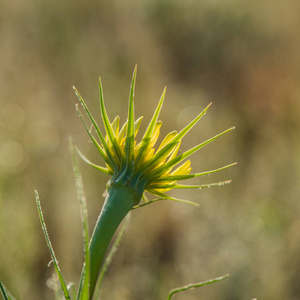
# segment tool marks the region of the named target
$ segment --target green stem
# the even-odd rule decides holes
[[[140,197],[136,190],[121,183],[115,182],[108,187],[107,196],[96,224],[94,230],[90,243],[90,294],[89,298],[92,299],[100,271],[105,259],[106,253],[111,240],[119,225],[130,210],[139,203]]]

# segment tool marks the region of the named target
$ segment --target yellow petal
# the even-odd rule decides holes
[[[188,160],[184,163],[171,173],[171,175],[182,175],[189,174],[191,171],[191,166],[190,168],[191,163],[190,160]]]
[[[160,133],[160,129],[162,125],[162,122],[161,121],[157,121],[155,125],[155,127],[149,143],[149,148],[153,148],[158,138]]]
[[[174,149],[171,154],[169,158],[168,157],[168,161],[169,161],[176,157],[180,147],[181,143],[181,141],[179,141],[179,142]]]
[[[158,151],[162,148],[170,141],[174,138],[173,137],[177,135],[177,132],[175,131],[171,132],[163,139],[163,140],[160,145],[158,149]]]

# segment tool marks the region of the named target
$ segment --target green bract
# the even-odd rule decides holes
[[[119,115],[111,123],[105,110],[101,80],[99,78],[100,102],[101,114],[106,133],[102,134],[95,120],[91,114],[85,102],[75,87],[74,89],[79,99],[94,127],[97,134],[98,140],[92,134],[84,120],[82,115],[77,105],[77,110],[91,139],[104,160],[106,166],[102,167],[91,162],[78,150],[78,152],[84,161],[102,172],[112,175],[110,182],[117,181],[123,181],[127,183],[139,193],[147,201],[144,193],[145,191],[160,197],[150,202],[158,200],[167,199],[186,202],[190,202],[174,198],[165,194],[168,190],[175,189],[200,188],[215,185],[221,185],[231,182],[226,181],[204,185],[183,185],[176,183],[179,181],[201,176],[216,172],[227,168],[235,164],[231,164],[218,169],[200,173],[190,174],[191,170],[191,161],[185,159],[203,147],[234,128],[230,128],[219,134],[205,141],[180,155],[178,153],[182,139],[197,122],[204,116],[211,104],[210,104],[193,120],[184,128],[179,132],[174,131],[169,133],[163,140],[160,145],[156,146],[162,124],[158,119],[162,107],[166,92],[166,87],[164,90],[151,120],[140,142],[136,142],[135,138],[139,129],[142,118],[134,119],[134,92],[137,68],[135,67],[131,84],[129,100],[128,119],[121,128]]]

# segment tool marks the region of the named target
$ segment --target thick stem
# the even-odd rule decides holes
[[[108,189],[108,193],[96,224],[94,230],[90,243],[90,299],[92,299],[99,274],[104,261],[107,249],[120,223],[131,209],[140,201],[140,197],[136,191],[132,188],[118,183],[113,183]]]

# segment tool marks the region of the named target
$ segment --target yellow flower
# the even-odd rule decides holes
[[[97,134],[97,140],[93,135],[86,124],[80,111],[77,105],[77,110],[92,141],[98,150],[104,160],[106,166],[102,167],[91,162],[79,151],[80,155],[85,162],[97,169],[112,176],[109,182],[114,182],[121,181],[137,190],[146,202],[140,206],[159,200],[167,199],[184,202],[193,203],[188,201],[180,200],[169,196],[165,193],[172,189],[182,189],[199,188],[216,185],[221,185],[231,182],[227,181],[203,185],[186,185],[178,184],[178,181],[184,180],[209,174],[225,169],[235,164],[231,164],[217,169],[199,173],[190,174],[191,170],[191,161],[185,159],[203,147],[234,128],[230,128],[219,134],[199,144],[187,151],[179,155],[178,153],[182,139],[195,124],[204,116],[211,104],[210,104],[193,120],[179,132],[174,131],[169,133],[163,140],[159,146],[156,146],[162,124],[158,119],[162,107],[166,92],[165,88],[151,120],[140,142],[136,142],[135,138],[139,129],[142,117],[134,121],[134,93],[136,74],[136,66],[135,68],[132,80],[129,98],[128,119],[121,128],[119,115],[111,123],[108,117],[104,103],[101,80],[99,78],[100,102],[101,113],[104,126],[106,132],[105,137],[101,132],[95,120],[91,114],[85,102],[74,86],[74,88],[79,100],[87,114]],[[160,197],[149,202],[145,195],[145,191]]]

